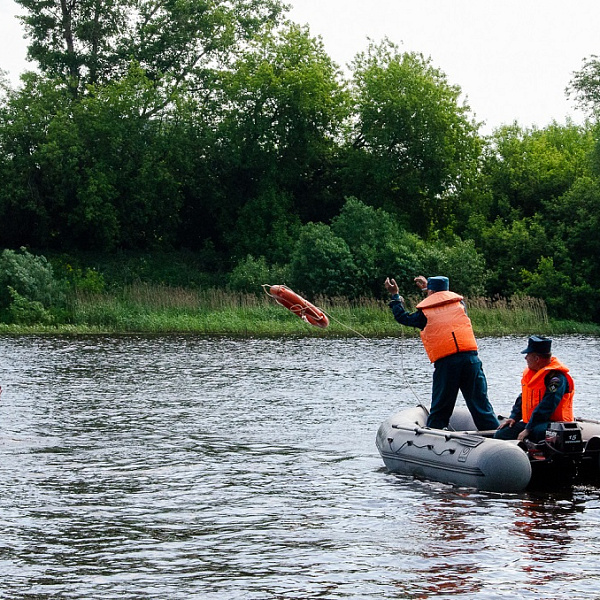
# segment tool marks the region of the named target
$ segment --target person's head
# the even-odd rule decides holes
[[[529,338],[527,347],[520,353],[525,354],[525,358],[529,369],[536,371],[547,365],[550,361],[552,356],[551,349],[552,341],[551,339],[538,336],[533,336]]]
[[[435,276],[427,278],[427,294],[430,295],[437,292],[449,290],[449,279],[444,276]]]

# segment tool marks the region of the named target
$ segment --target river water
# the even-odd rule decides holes
[[[506,598],[565,599],[600,598],[600,489],[584,486],[554,493],[490,494],[387,474],[373,442],[380,422],[397,410],[428,399],[432,373],[419,339],[347,340],[300,339],[266,340],[205,339],[196,337],[23,337],[0,339],[0,529],[0,599],[220,599]],[[519,389],[525,338],[480,339],[480,351],[496,412],[507,414]],[[553,352],[570,367],[577,385],[576,414],[599,419],[600,339],[585,337],[556,338]]]

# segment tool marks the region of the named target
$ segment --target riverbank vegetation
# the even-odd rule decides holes
[[[325,330],[308,324],[278,304],[266,294],[232,294],[215,289],[191,294],[189,290],[141,285],[134,285],[125,289],[120,297],[85,295],[77,297],[73,309],[74,321],[99,330],[165,333],[176,332],[192,332],[211,335],[262,336],[292,335],[299,336],[354,336],[377,337],[418,336],[418,332],[411,328],[400,327],[395,321],[386,302],[369,298],[356,299],[316,297],[315,302],[329,316],[330,324]],[[543,335],[574,333],[600,334],[600,326],[588,325],[549,319],[544,302],[534,298],[514,297],[513,299],[491,300],[483,298],[467,299],[469,313],[477,335],[490,336],[517,334],[529,335],[533,332]],[[414,307],[419,298],[409,299],[409,306]]]
[[[399,326],[394,320],[386,301],[370,297],[356,298],[316,296],[315,301],[328,315],[331,324],[325,329],[315,328],[281,306],[268,294],[268,287],[257,289],[255,293],[238,293],[216,288],[181,287],[159,283],[136,282],[109,289],[96,271],[71,274],[71,280],[56,280],[46,288],[54,298],[51,302],[52,308],[48,309],[38,300],[29,300],[12,290],[13,298],[1,316],[0,333],[74,334],[127,333],[158,334],[192,334],[213,336],[260,337],[295,336],[318,337],[410,337],[419,335],[416,330]],[[528,297],[516,296],[510,299],[466,299],[476,333],[481,336],[584,333],[600,335],[600,326],[550,319],[543,300]],[[408,307],[414,307],[420,299],[416,296],[407,298]],[[21,257],[37,262],[41,260],[25,252]],[[42,262],[46,269],[51,269],[50,264]]]
[[[319,297],[337,319],[321,336],[361,329],[369,335],[395,335],[399,330],[386,311],[382,279],[395,276],[405,297],[414,292],[413,276],[447,274],[453,290],[473,300],[471,314],[479,334],[593,330],[600,321],[600,124],[600,59],[586,58],[566,91],[589,118],[582,125],[552,123],[541,129],[508,124],[485,136],[458,87],[423,54],[403,51],[388,40],[370,41],[343,72],[307,28],[290,22],[280,0],[182,1],[169,3],[80,0],[71,3],[19,1],[30,42],[29,54],[38,70],[24,74],[16,88],[0,77],[0,316],[5,331],[31,327],[100,331],[189,331],[256,335],[303,334],[307,329],[262,296],[261,283],[285,283],[313,301]]]

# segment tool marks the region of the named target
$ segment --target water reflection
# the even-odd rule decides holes
[[[569,578],[568,570],[560,568],[561,561],[571,556],[574,534],[579,527],[577,520],[571,517],[584,511],[584,507],[576,503],[571,494],[556,497],[552,496],[526,499],[515,511],[514,529],[513,533],[517,548],[524,556],[519,562],[519,568],[524,572],[527,585],[540,586],[547,585],[556,579]]]
[[[430,532],[427,543],[421,554],[425,561],[418,571],[422,578],[424,591],[436,595],[449,595],[466,594],[472,596],[482,588],[483,583],[477,575],[482,567],[475,558],[487,550],[487,540],[480,528],[462,516],[469,516],[470,510],[468,498],[447,495],[440,498],[431,499],[424,503],[417,514],[417,518],[423,521],[423,529]]]

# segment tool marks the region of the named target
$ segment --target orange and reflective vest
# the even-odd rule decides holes
[[[429,359],[433,363],[444,357],[461,352],[477,350],[477,345],[470,320],[462,303],[463,297],[453,292],[447,291],[440,291],[429,296],[417,305],[418,309],[422,310],[427,319],[426,325],[421,332],[421,338]]]
[[[545,381],[546,377],[550,371],[559,371],[564,374],[568,382],[568,391],[562,398],[558,406],[552,414],[550,420],[553,421],[574,421],[573,409],[574,383],[572,377],[568,374],[569,369],[553,356],[550,363],[536,372],[526,367],[521,381],[522,389],[522,420],[527,423],[531,418],[533,412],[541,401],[546,391],[546,385]]]

